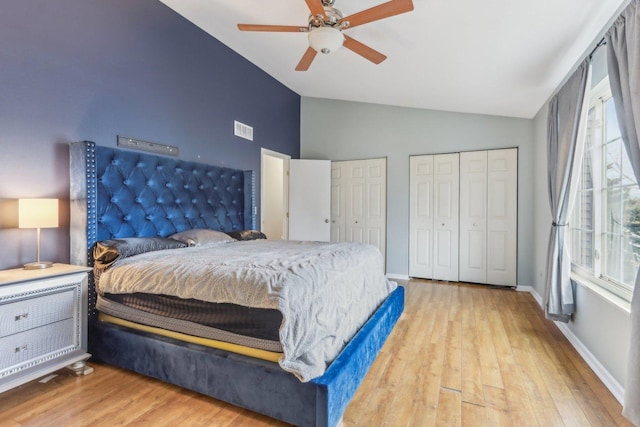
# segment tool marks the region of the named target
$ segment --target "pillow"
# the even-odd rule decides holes
[[[97,267],[105,268],[109,266],[118,259],[132,256],[152,251],[167,249],[182,248],[188,246],[182,242],[170,238],[150,237],[139,238],[133,237],[132,238],[112,239],[101,241],[96,243],[93,250],[94,264]]]
[[[222,232],[206,229],[194,229],[180,232],[169,237],[171,238],[184,243],[188,246],[199,246],[220,243],[225,243],[237,240],[227,234]]]
[[[267,239],[267,236],[263,233],[257,230],[240,230],[234,231],[226,232],[229,236],[237,240],[241,241],[261,239]]]

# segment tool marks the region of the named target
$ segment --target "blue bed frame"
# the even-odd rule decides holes
[[[165,381],[295,425],[304,426],[336,426],[404,309],[404,289],[400,286],[388,297],[321,376],[305,383],[280,368],[278,364],[96,321],[94,280],[90,276],[89,307],[89,351],[95,359]],[[86,141],[70,144],[71,262],[78,265],[92,265],[91,250],[95,242],[111,238],[167,236],[176,232],[196,228],[206,228],[226,231],[255,228],[255,186],[253,172],[206,165],[131,151],[102,147]]]

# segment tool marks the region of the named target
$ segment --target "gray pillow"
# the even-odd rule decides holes
[[[206,229],[195,229],[179,232],[169,237],[182,242],[189,246],[199,246],[232,242],[236,240],[225,233],[218,231]]]
[[[257,230],[240,230],[236,231],[225,232],[230,236],[235,239],[241,241],[261,239],[267,239],[267,236],[263,233]]]
[[[185,243],[169,238],[153,237],[146,237],[142,238],[132,237],[133,238],[111,239],[97,242],[94,247],[93,254],[95,266],[105,268],[109,266],[118,259],[132,256],[147,252],[168,249],[183,248],[187,246]]]

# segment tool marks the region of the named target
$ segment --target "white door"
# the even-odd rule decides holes
[[[517,280],[517,149],[504,149],[488,151],[487,204],[487,283],[508,286],[516,286]]]
[[[433,278],[433,228],[434,224],[433,217],[433,155],[410,156],[410,251],[409,276],[423,278]]]
[[[460,157],[460,229],[459,280],[468,282],[481,283],[486,283],[487,277],[486,265],[487,245],[487,151],[478,151],[474,152],[461,152]]]
[[[331,221],[331,240],[334,241],[367,243],[378,247],[384,258],[386,250],[386,158],[374,159],[332,162]]]
[[[433,166],[434,170],[433,190],[434,198],[434,245],[433,252],[434,256],[433,271],[432,279],[458,281],[458,234],[459,212],[459,153],[453,153],[434,156]]]
[[[353,161],[344,163],[345,171],[347,175],[345,203],[346,211],[345,220],[346,218],[346,241],[351,242],[355,242],[366,243],[366,179],[366,166],[363,162]]]
[[[386,158],[381,159],[372,159],[366,161],[366,169],[365,173],[366,179],[366,215],[365,242],[378,247],[384,258],[386,250]]]
[[[324,160],[291,160],[290,161],[289,178],[289,240],[330,241],[330,235],[331,177],[331,162]]]
[[[332,162],[331,173],[331,235],[330,240],[333,242],[346,242],[345,205],[344,207],[346,190],[345,183],[345,168],[343,164],[345,162]]]

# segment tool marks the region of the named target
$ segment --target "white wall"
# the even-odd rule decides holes
[[[532,190],[532,151],[533,121],[524,119],[445,112],[303,97],[301,104],[301,158],[312,159],[347,160],[387,157],[387,270],[389,274],[404,276],[408,275],[409,221],[409,155],[415,155],[513,147],[519,147],[519,179],[518,268],[518,285],[531,286],[533,281]]]

